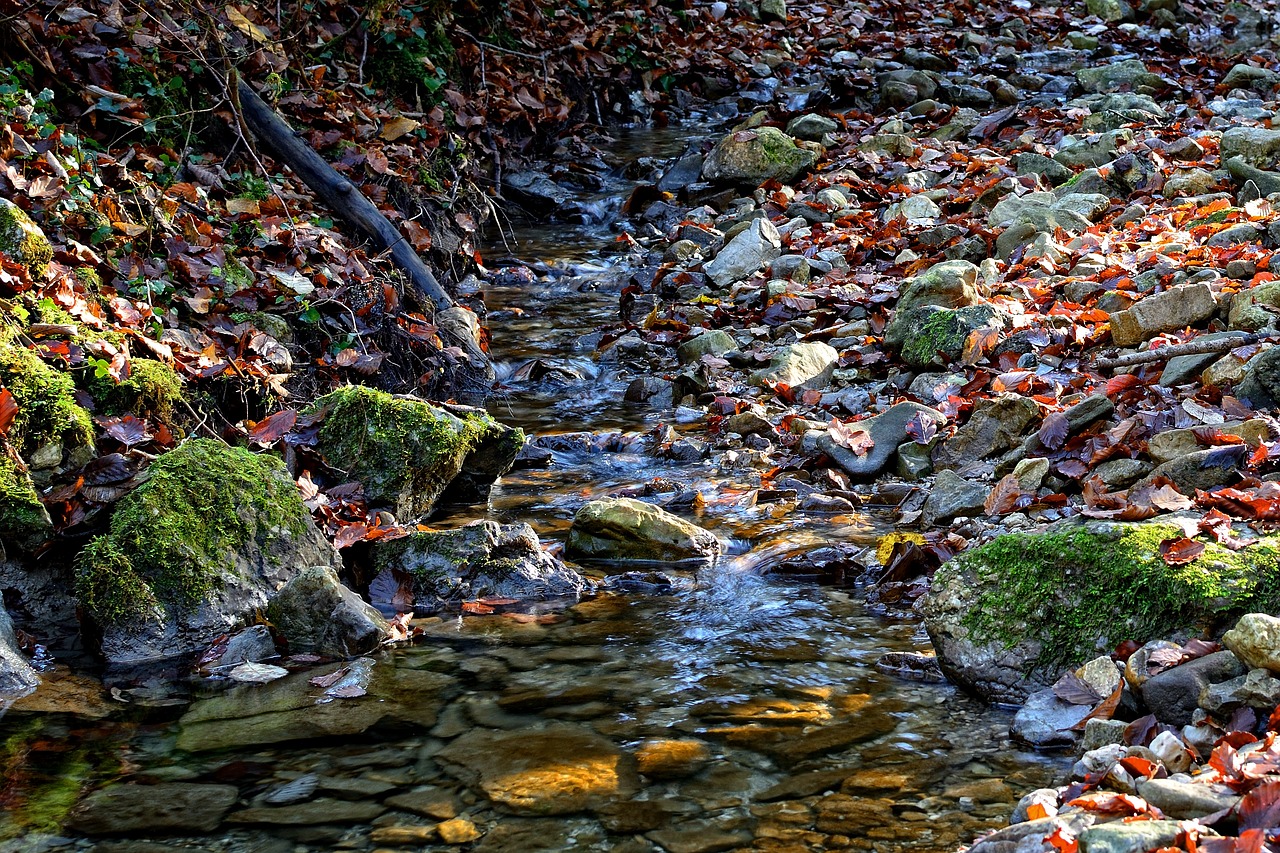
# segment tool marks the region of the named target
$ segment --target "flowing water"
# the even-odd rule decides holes
[[[676,462],[644,455],[640,441],[599,442],[613,452],[564,441],[549,467],[514,471],[495,488],[490,506],[453,516],[530,522],[547,543],[562,541],[573,512],[593,496],[641,492],[658,478],[703,495],[699,521],[730,543],[730,556],[712,566],[676,573],[687,585],[510,614],[424,619],[424,642],[380,655],[347,671],[368,694],[336,699],[308,680],[341,669],[335,663],[262,686],[197,682],[124,685],[109,699],[75,676],[55,673],[40,707],[22,703],[1,719],[4,829],[13,850],[88,849],[95,843],[61,829],[67,809],[81,794],[106,783],[209,783],[238,798],[229,815],[204,835],[186,831],[163,847],[141,846],[165,835],[151,811],[163,811],[166,787],[150,788],[156,797],[99,808],[97,831],[122,831],[125,839],[99,843],[101,851],[189,849],[220,851],[459,849],[438,839],[432,827],[447,819],[447,837],[481,851],[580,850],[607,851],[823,850],[948,851],[1005,821],[1015,799],[1062,773],[1066,759],[1021,751],[1007,740],[1008,716],[943,685],[897,680],[873,667],[882,653],[928,649],[917,622],[869,614],[854,589],[800,582],[769,570],[834,546],[871,545],[889,527],[873,513],[807,517],[753,504],[751,469],[714,461]],[[524,233],[509,251],[544,274],[522,280],[508,275],[486,293],[505,392],[491,405],[496,415],[539,436],[588,431],[644,434],[672,416],[623,404],[625,366],[594,360],[595,328],[617,313],[617,284],[627,271],[607,226]],[[679,146],[680,134],[630,140],[634,151]],[[593,199],[607,211],[628,187],[621,178]]]

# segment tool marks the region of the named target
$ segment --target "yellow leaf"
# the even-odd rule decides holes
[[[274,40],[269,31],[251,21],[242,13],[232,5],[227,5],[224,10],[229,21],[238,29],[253,40],[263,43],[269,43]]]
[[[895,545],[900,542],[905,542],[918,545],[924,544],[925,540],[923,536],[917,533],[895,532],[883,536],[879,541],[876,548],[876,559],[882,566],[887,564]]]
[[[384,140],[390,142],[416,129],[420,126],[419,122],[415,120],[401,116],[391,119],[384,124],[379,136]]]
[[[259,215],[261,211],[258,200],[247,198],[232,198],[227,201],[226,205],[228,213],[233,215],[242,214],[246,214]]]

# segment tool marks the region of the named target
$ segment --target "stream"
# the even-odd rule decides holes
[[[749,498],[759,473],[716,457],[683,463],[632,452],[596,452],[565,441],[547,468],[517,469],[497,483],[489,506],[456,512],[440,525],[481,517],[530,523],[547,544],[562,543],[573,514],[585,501],[667,479],[703,496],[696,520],[730,543],[728,558],[682,575],[689,587],[664,594],[603,594],[572,606],[419,620],[425,642],[377,655],[363,697],[333,698],[308,680],[342,669],[335,663],[262,685],[136,683],[103,700],[81,676],[54,673],[42,707],[18,705],[0,719],[4,769],[0,850],[207,851],[433,850],[526,851],[910,850],[944,853],[1005,822],[1016,799],[1063,774],[1068,758],[1024,751],[1008,741],[1009,712],[984,705],[947,685],[902,681],[873,666],[884,652],[929,650],[918,622],[868,613],[856,591],[767,570],[833,544],[872,546],[891,526],[871,508],[844,515],[782,514]],[[499,275],[485,293],[503,392],[489,406],[494,415],[537,436],[582,432],[642,434],[671,421],[671,414],[624,404],[627,369],[594,358],[596,328],[615,316],[628,261],[607,224],[517,230],[494,269],[519,260],[536,276]],[[238,802],[204,834],[135,833],[130,810],[163,809],[164,786],[177,781],[215,785]],[[63,826],[67,809],[85,792],[114,780],[155,785],[154,797],[117,803],[99,833],[121,832],[122,840],[93,842]],[[678,154],[688,133],[654,130],[619,141],[618,156]],[[607,214],[631,186],[621,175],[594,199]]]

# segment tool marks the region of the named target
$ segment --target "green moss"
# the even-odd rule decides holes
[[[164,422],[171,421],[176,405],[182,400],[183,390],[182,380],[172,368],[158,361],[136,358],[130,361],[130,372],[128,378],[118,384],[109,376],[100,376],[92,372],[86,374],[82,384],[94,399],[102,414],[115,415],[130,412],[141,417],[149,417]]]
[[[233,556],[245,541],[256,540],[261,546],[284,531],[301,535],[308,513],[280,460],[208,440],[191,440],[151,464],[148,481],[118,503],[108,532],[90,544],[76,562],[76,587],[81,601],[101,622],[114,622],[161,607],[178,609],[195,605],[217,587],[233,562]]]
[[[0,452],[0,538],[26,545],[47,535],[51,530],[51,521],[26,471],[22,470],[7,454]]]
[[[101,288],[102,284],[101,278],[97,270],[91,267],[80,267],[75,270],[75,277],[83,287],[90,292],[96,292]]]
[[[23,210],[7,200],[0,198],[0,251],[6,254],[14,261],[26,267],[33,276],[40,277],[47,271],[48,263],[52,260],[53,252],[49,241]]]
[[[1236,552],[1210,542],[1201,557],[1183,566],[1168,566],[1160,555],[1160,543],[1182,534],[1173,524],[1118,525],[1098,533],[1082,528],[1047,534],[1008,534],[963,555],[939,571],[944,576],[972,571],[980,594],[962,622],[977,642],[997,641],[1009,647],[1028,634],[1042,641],[1042,653],[1035,666],[1049,668],[1077,663],[1094,653],[1098,639],[1147,641],[1199,620],[1209,620],[1247,607],[1273,613],[1280,604],[1280,536]]]
[[[903,347],[902,356],[909,364],[923,365],[932,363],[937,353],[945,353],[950,358],[957,356],[963,349],[969,330],[965,323],[952,311],[945,310],[932,313],[923,323],[918,331]]]
[[[94,434],[90,414],[74,400],[74,385],[69,375],[57,371],[47,365],[33,352],[17,345],[0,345],[0,383],[12,393],[18,406],[18,412],[9,433],[10,441],[18,451],[31,451],[51,441],[57,441],[67,446],[80,446],[92,442]]]

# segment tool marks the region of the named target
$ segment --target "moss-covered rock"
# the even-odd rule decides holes
[[[27,268],[33,277],[43,276],[53,255],[51,244],[42,231],[21,208],[6,199],[0,198],[0,252],[6,255],[13,261]]]
[[[117,503],[108,532],[89,543],[76,564],[76,589],[81,602],[103,630],[102,652],[113,663],[128,663],[190,653],[235,626],[256,609],[265,608],[270,595],[307,566],[341,566],[335,551],[314,525],[291,478],[278,459],[208,440],[191,440],[151,464],[148,481]]]
[[[411,574],[415,608],[437,608],[485,596],[534,600],[557,598],[577,598],[587,585],[584,578],[545,551],[532,528],[528,524],[500,525],[492,521],[481,521],[451,530],[419,532],[403,538],[374,544],[374,566],[381,572],[393,570]]]
[[[932,365],[945,365],[959,359],[971,332],[988,325],[999,323],[996,313],[989,305],[975,305],[957,309],[950,309],[932,305],[925,305],[896,312],[884,332],[884,342],[887,347],[900,353],[902,359],[912,366],[920,368]]]
[[[24,465],[11,454],[0,451],[0,541],[18,546],[23,549],[31,549],[47,539],[52,533],[52,523],[48,512],[40,501],[29,474]]]
[[[721,139],[707,156],[703,166],[703,175],[707,180],[754,187],[770,179],[789,182],[813,165],[817,158],[813,151],[799,147],[791,137],[774,127],[759,127],[729,134]]]
[[[94,434],[89,412],[76,403],[74,397],[75,387],[69,375],[55,370],[43,362],[34,352],[15,344],[0,344],[0,385],[11,392],[19,409],[9,431],[9,441],[21,453],[29,453],[53,441],[68,448],[91,444]]]
[[[334,657],[351,657],[375,651],[388,635],[389,625],[381,615],[358,595],[340,582],[335,571],[328,566],[314,566],[304,570],[284,586],[269,605],[268,615],[272,623],[288,643],[291,653],[306,652]]]
[[[412,397],[392,395],[362,386],[347,386],[318,399],[312,412],[325,412],[318,434],[318,446],[328,463],[363,484],[366,496],[372,504],[390,506],[401,522],[430,516],[440,501],[467,503],[485,500],[494,479],[509,470],[524,441],[523,431],[503,426],[481,410],[462,407],[438,407]]]
[[[1033,688],[1051,683],[1065,666],[1076,664],[1110,650],[1123,640],[1149,641],[1185,627],[1214,628],[1225,619],[1250,609],[1272,613],[1280,602],[1280,536],[1266,537],[1261,543],[1236,552],[1210,542],[1201,557],[1185,565],[1169,566],[1160,555],[1161,542],[1182,535],[1179,526],[1166,522],[1121,523],[1094,521],[1067,523],[1040,533],[1006,534],[945,564],[935,575],[930,592],[918,605],[944,671],[956,682],[995,701],[1021,701]]]
[[[117,415],[127,412],[168,423],[172,421],[175,408],[182,399],[183,381],[173,368],[159,361],[136,358],[130,361],[128,376],[117,384],[110,376],[100,377],[93,375],[86,380],[89,392],[97,403],[101,414]]]

